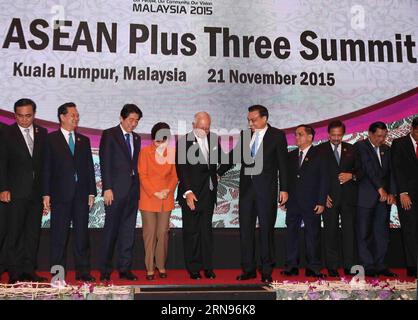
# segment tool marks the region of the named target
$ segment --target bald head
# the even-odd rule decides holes
[[[210,131],[211,119],[210,115],[206,112],[202,111],[195,114],[193,123],[193,127],[195,132],[199,137],[203,137],[207,135]]]

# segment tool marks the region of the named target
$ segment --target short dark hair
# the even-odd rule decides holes
[[[152,128],[151,132],[151,136],[152,140],[155,140],[158,133],[158,138],[162,137],[164,141],[171,137],[170,130],[170,128],[168,124],[163,122],[157,122]]]
[[[67,102],[58,107],[58,119],[61,124],[60,114],[61,115],[66,115],[68,112],[68,108],[71,108],[76,107],[76,104],[72,102]]]
[[[253,105],[248,108],[248,111],[251,112],[258,111],[261,118],[262,117],[266,117],[268,120],[269,114],[268,109],[265,107],[261,105]]]
[[[415,129],[418,127],[418,116],[416,117],[412,120],[412,128]]]
[[[142,112],[137,105],[133,104],[125,104],[122,109],[120,113],[120,116],[124,119],[126,119],[131,113],[135,113],[139,115],[139,119],[141,119],[143,115]]]
[[[36,103],[32,100],[28,98],[24,98],[17,100],[14,105],[14,112],[16,113],[18,107],[26,106],[27,105],[31,105],[34,113],[36,112]]]
[[[386,130],[387,130],[387,128],[386,124],[380,121],[376,122],[375,122],[371,124],[370,125],[368,131],[374,133],[377,131],[377,129]]]
[[[315,131],[313,127],[309,125],[305,124],[301,124],[296,127],[296,131],[299,128],[304,128],[305,132],[309,135],[313,135],[312,136],[314,140],[315,135]]]
[[[328,134],[334,128],[341,128],[343,129],[343,133],[344,135],[346,131],[346,127],[345,125],[342,121],[338,120],[333,120],[335,121],[331,121],[328,125]]]

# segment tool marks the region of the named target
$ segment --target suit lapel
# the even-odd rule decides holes
[[[341,143],[341,151],[340,160],[340,164],[338,164],[337,160],[334,153],[333,146],[331,143],[332,142],[327,142],[328,146],[328,151],[331,158],[332,156],[332,158],[334,162],[337,167],[340,167],[343,159],[343,147]]]
[[[39,127],[35,125],[34,126],[34,143],[33,154],[33,158],[38,157],[40,144],[39,143],[40,135],[39,131]]]
[[[206,160],[203,154],[203,150],[201,148],[195,135],[193,131],[192,131],[188,134],[191,136],[187,139],[187,143],[189,144],[187,149],[188,151],[189,147],[195,144],[197,144],[198,150],[198,156],[199,160],[198,164],[209,165]],[[209,145],[210,141],[209,138],[210,132],[208,136],[207,135],[208,148],[208,152],[210,155],[209,149]],[[208,158],[210,156],[209,154]]]
[[[63,144],[63,148],[69,157],[69,158],[74,159],[74,158],[69,147],[69,145],[64,135],[61,130],[60,128],[59,131],[59,141],[60,139],[62,146]]]
[[[411,136],[409,134],[407,137],[407,143],[405,147],[408,149],[406,151],[409,153],[413,160],[417,161],[416,152],[414,149],[414,146],[411,140]]]
[[[366,145],[368,146],[369,150],[370,153],[371,151],[372,156],[377,164],[378,166],[378,167],[382,168],[383,162],[383,160],[381,156],[382,161],[382,165],[380,164],[378,156],[374,148],[369,139],[366,140]],[[380,147],[379,150],[380,152]]]
[[[270,138],[271,132],[270,125],[267,124],[267,129],[264,135],[262,140],[259,144],[256,153],[255,158],[257,158],[259,153],[259,150],[264,150],[264,146],[269,144],[264,143]]]
[[[134,151],[133,155],[135,155],[132,158],[133,162],[135,159],[133,159],[137,156],[140,151],[140,139],[137,134],[133,133],[132,132],[133,139]]]
[[[27,145],[24,137],[20,129],[16,123],[13,126],[13,133],[16,137],[17,141],[20,145],[20,149],[21,148],[26,151],[25,152],[30,159],[31,157],[31,156]]]
[[[306,155],[305,156],[301,166],[299,169],[302,170],[306,167],[311,160],[311,157],[313,153],[313,151],[315,147],[312,145],[309,149]],[[299,153],[297,157],[297,158],[299,162]]]

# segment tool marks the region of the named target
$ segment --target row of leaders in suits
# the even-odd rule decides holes
[[[211,119],[208,113],[200,112],[195,115],[191,132],[178,139],[175,149],[168,146],[170,127],[165,123],[157,123],[152,130],[152,145],[141,149],[141,137],[133,132],[142,116],[141,110],[134,104],[127,104],[121,109],[120,124],[103,132],[99,152],[106,215],[100,254],[100,281],[108,281],[113,270],[112,261],[116,243],[118,254],[117,268],[121,279],[137,280],[132,268],[135,223],[138,206],[142,217],[147,279],[152,280],[156,270],[161,278],[167,277],[165,266],[167,254],[170,213],[174,206],[174,192],[178,185],[177,199],[182,211],[185,266],[192,279],[200,279],[202,270],[206,278],[216,278],[212,261],[213,248],[212,217],[216,203],[218,180],[236,163],[240,163],[239,223],[242,273],[236,278],[242,281],[258,277],[255,253],[255,231],[257,218],[259,223],[260,261],[259,269],[262,282],[271,282],[275,264],[273,235],[278,205],[286,209],[286,266],[282,273],[287,276],[299,275],[299,232],[303,221],[305,233],[307,276],[321,277],[320,234],[321,215],[324,222],[326,243],[326,264],[329,276],[337,278],[339,262],[338,229],[341,220],[344,273],[348,274],[355,263],[355,249],[368,276],[395,276],[384,263],[389,240],[389,224],[390,204],[398,204],[408,275],[416,276],[416,242],[418,135],[418,117],[413,120],[410,134],[393,141],[392,148],[384,144],[388,130],[383,122],[375,122],[369,126],[368,138],[353,145],[342,141],[346,129],[341,121],[332,121],[328,126],[329,141],[314,147],[315,130],[309,125],[300,125],[295,129],[296,149],[288,154],[285,134],[268,123],[268,109],[260,105],[251,106],[248,110],[249,129],[242,131],[236,147],[225,157],[216,134],[210,131]],[[51,212],[51,265],[66,265],[66,248],[71,222],[74,230],[74,257],[77,281],[95,281],[90,272],[88,232],[88,216],[96,195],[95,177],[89,139],[76,132],[79,116],[75,103],[66,103],[58,108],[60,129],[48,135],[45,129],[33,123],[37,105],[31,99],[21,99],[15,103],[16,124],[1,129],[0,213],[1,221],[1,271],[7,269],[11,283],[18,281],[45,281],[35,271],[42,212]]]

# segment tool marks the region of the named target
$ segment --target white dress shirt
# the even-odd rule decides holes
[[[263,129],[256,130],[254,133],[250,142],[250,151],[255,141],[258,133],[258,143],[256,147],[256,151],[255,154],[257,154],[259,148],[263,140],[265,134],[268,128],[267,124]]]
[[[199,145],[199,147],[202,151],[205,159],[206,159],[207,162],[209,162],[209,158],[208,160],[209,154],[209,148],[207,136],[203,137],[205,138],[200,138],[193,130],[193,133]],[[183,194],[183,198],[186,198],[187,194],[191,193],[192,191],[193,190],[188,190]]]
[[[72,133],[73,141],[74,139],[74,145],[75,143],[75,135],[74,131],[70,131],[72,132],[66,130],[61,127],[60,129],[64,136],[66,140],[67,144],[69,144],[69,134]]]
[[[374,146],[372,142],[370,140],[369,138],[369,140],[372,146],[377,154],[380,166],[382,166],[382,162],[380,152],[380,147],[378,147]]]
[[[203,137],[205,138],[200,138],[193,130],[193,133],[199,145],[199,148],[202,150],[204,158],[208,163],[209,148],[207,136]]]
[[[340,160],[341,158],[341,153],[342,147],[342,143],[341,143],[337,146],[337,150],[339,157]],[[332,150],[334,154],[335,145],[330,142],[332,149]]]
[[[417,150],[416,152],[417,148],[417,140],[416,142],[410,133],[410,137],[413,145],[414,152],[416,155]]]
[[[308,147],[303,150],[299,149],[298,157],[301,151],[303,152],[301,164],[303,164],[303,162],[309,150],[312,146],[313,145],[309,145]]]

